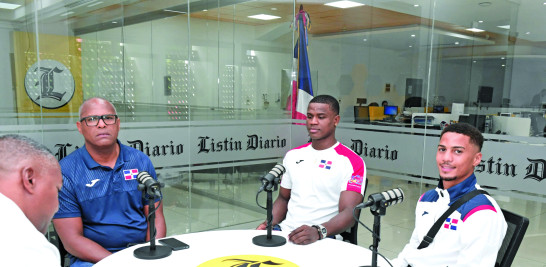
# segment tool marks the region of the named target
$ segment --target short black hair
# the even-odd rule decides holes
[[[317,103],[328,104],[330,108],[335,114],[335,115],[339,115],[339,103],[336,98],[333,97],[329,95],[317,95],[319,96],[315,96],[309,103],[309,104],[313,103]]]
[[[448,132],[452,132],[462,134],[467,136],[470,138],[470,142],[478,146],[479,150],[480,151],[481,151],[483,144],[484,140],[483,136],[479,130],[475,127],[467,123],[456,123],[448,126],[443,130],[440,136],[440,140],[444,134]]]

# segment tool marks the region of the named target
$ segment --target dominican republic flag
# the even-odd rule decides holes
[[[291,102],[292,118],[295,119],[306,119],[307,107],[310,101],[313,97],[313,92],[308,58],[307,47],[308,44],[307,31],[310,27],[310,19],[308,13],[303,11],[303,7],[301,4],[299,12],[296,16],[294,25],[298,34],[297,41],[294,50],[294,57],[297,61],[298,71],[297,80],[292,81],[292,93]]]
[[[457,225],[459,220],[458,219],[446,218],[446,220],[444,224],[444,228],[452,230],[457,230]]]
[[[128,170],[123,170],[123,175],[124,173],[125,180],[132,180],[137,179],[138,171],[138,169],[130,169]]]

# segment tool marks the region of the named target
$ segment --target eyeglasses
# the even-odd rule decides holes
[[[105,124],[108,125],[115,124],[117,120],[118,116],[113,114],[105,114],[107,115],[96,116],[92,116],[84,117],[79,121],[81,122],[85,121],[85,124],[88,126],[97,126],[99,122],[100,119],[102,119]]]

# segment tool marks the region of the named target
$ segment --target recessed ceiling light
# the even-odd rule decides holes
[[[501,60],[504,60],[505,58],[506,57],[501,57]]]
[[[414,46],[410,45],[408,46],[411,48]]]
[[[411,37],[416,37],[416,35],[415,34],[411,34]]]
[[[478,23],[483,23],[485,21],[481,20],[478,20]]]
[[[276,16],[264,14],[260,14],[256,15],[248,16],[250,18],[262,20],[271,20],[281,18],[278,16]]]
[[[414,7],[419,7],[421,5],[417,4],[414,4]]]
[[[458,45],[459,45],[459,42],[456,42],[453,44]]]
[[[504,67],[507,65],[503,64],[500,66]]]
[[[207,12],[209,10],[207,9],[203,9],[203,12]]]
[[[8,3],[0,2],[0,9],[8,9],[12,10],[17,8],[21,6],[22,5]]]
[[[276,11],[278,9],[274,7],[272,8],[271,9],[271,10]]]
[[[339,1],[327,3],[324,5],[326,5],[339,8],[350,8],[359,6],[363,6],[364,4],[351,1],[350,1],[342,0],[344,1]]]
[[[477,61],[475,60],[471,61],[474,63],[477,63]]]
[[[362,40],[365,42],[368,40],[365,38]]]
[[[117,21],[112,21],[113,24],[117,24]]]
[[[499,28],[505,29],[509,30],[510,29],[510,25],[502,25],[500,26],[496,26]]]
[[[527,32],[524,34],[528,35],[532,33],[531,32]]]

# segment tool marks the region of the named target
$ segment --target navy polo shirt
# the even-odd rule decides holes
[[[127,244],[144,242],[146,238],[147,224],[143,208],[148,202],[142,198],[142,192],[137,189],[138,183],[136,177],[139,172],[146,171],[157,180],[155,170],[150,160],[143,152],[122,144],[118,141],[120,152],[114,168],[100,165],[92,158],[84,146],[75,151],[60,161],[63,178],[63,186],[59,194],[59,209],[53,218],[61,218],[82,217],[84,236],[96,242],[109,251],[114,252],[126,248]]]

